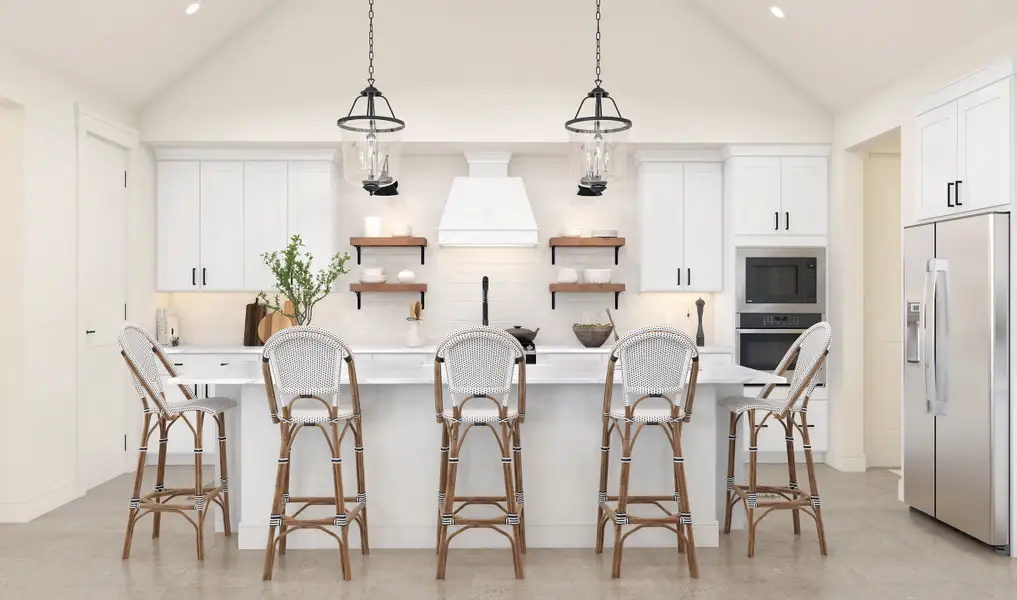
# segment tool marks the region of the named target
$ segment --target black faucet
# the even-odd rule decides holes
[[[482,279],[482,326],[489,326],[488,305],[488,301],[489,279],[486,275]]]

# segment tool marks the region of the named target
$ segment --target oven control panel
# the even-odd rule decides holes
[[[805,329],[822,321],[823,314],[817,313],[739,313],[739,321],[738,328],[743,329]]]

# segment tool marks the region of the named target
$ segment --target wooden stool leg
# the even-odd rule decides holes
[[[730,416],[728,461],[727,478],[725,490],[726,501],[725,508],[724,534],[730,534],[731,529],[732,515],[736,496],[734,492],[735,480],[734,482],[735,472],[736,449],[738,428],[738,415],[731,413]]]
[[[698,567],[691,512],[690,500],[686,477],[683,453],[681,442],[683,424],[680,422],[673,425],[672,430],[673,434],[672,438],[674,454],[674,468],[680,496],[679,509],[681,514],[678,526],[679,531],[684,531],[688,562],[691,578],[698,578]]]
[[[750,438],[749,454],[750,466],[749,464],[747,515],[748,541],[748,557],[753,557],[755,549],[755,509],[758,497],[756,489],[757,483],[757,447],[758,433],[760,428],[756,423],[755,414],[755,410],[748,410]]]
[[[290,493],[290,483],[291,465],[288,460],[283,466],[282,501],[280,513],[284,517],[286,516]],[[289,528],[285,523],[285,520],[281,520],[279,528],[278,553],[281,557],[286,554],[288,537],[287,532]],[[287,457],[291,459],[292,453],[292,446],[287,450]]]
[[[602,554],[604,545],[605,529],[607,522],[607,515],[602,503],[606,502],[607,492],[609,463],[610,439],[610,421],[606,415],[604,415],[602,429],[601,462],[598,502],[596,548],[595,549],[596,554]]]
[[[827,556],[827,547],[825,535],[825,529],[823,523],[817,482],[809,432],[805,413],[801,413],[801,430],[803,438],[803,445],[810,484],[810,496],[815,516],[821,555]]]
[[[195,499],[203,498],[204,490],[202,471],[203,465],[202,445],[203,439],[203,426],[205,413],[200,411],[196,413],[196,424],[194,436]],[[204,561],[204,515],[206,508],[202,499],[198,505],[197,510],[197,537],[196,544],[198,561]]]
[[[615,532],[614,551],[612,571],[612,578],[620,578],[620,574],[622,559],[623,544],[622,527],[627,519],[626,511],[627,507],[628,486],[630,474],[631,450],[631,430],[632,426],[631,422],[625,422],[621,453],[621,468],[619,494],[615,524]]]
[[[678,510],[679,516],[684,510],[681,503],[685,496],[684,492],[681,492],[680,477],[677,458],[679,457],[678,450],[674,444],[675,440],[675,436],[680,435],[679,426],[677,423],[661,423],[660,426],[665,431],[672,443],[672,452],[675,458],[673,468],[674,485],[673,486],[675,503],[678,503]],[[679,554],[684,554],[686,551],[686,543],[680,518],[675,528],[679,531],[677,537]]]
[[[159,416],[159,430],[160,436],[159,440],[158,461],[155,491],[160,492],[164,490],[168,434],[168,428],[165,417]],[[155,539],[160,536],[161,526],[161,511],[156,511],[153,515],[153,523],[152,538]]]
[[[226,425],[226,413],[217,415],[219,449],[220,477],[222,509],[222,513],[224,524],[224,532],[226,537],[231,537],[231,524],[228,482],[227,448]]]
[[[435,550],[436,554],[440,554],[442,545],[443,535],[443,529],[441,516],[445,508],[444,504],[449,464],[448,460],[449,456],[449,429],[447,425],[443,423],[442,428],[442,434],[441,451],[439,473],[439,480],[437,506],[438,517],[437,522],[436,545]]]
[[[525,501],[523,485],[523,473],[521,427],[520,422],[517,420],[513,423],[512,430],[513,445],[512,450],[513,457],[512,464],[514,472],[514,477],[516,497],[516,508],[519,515],[520,522],[518,528],[519,533],[520,553],[526,554],[525,517]]]
[[[282,498],[285,469],[289,461],[289,449],[290,425],[284,423],[280,424],[281,440],[272,510],[270,518],[263,571],[263,581],[271,581],[274,562],[276,539],[276,529],[281,522],[282,514]]]
[[[367,507],[366,504],[366,476],[364,464],[364,444],[362,420],[359,415],[355,419],[354,437],[355,443],[355,454],[357,481],[358,502],[363,501],[364,505],[358,517],[359,521],[358,525],[360,533],[362,551],[362,555],[369,555],[370,551],[368,532]]]
[[[331,423],[331,438],[333,450],[332,460],[335,502],[335,514],[344,516],[348,513],[345,505],[341,463],[341,454],[339,428],[338,423]],[[348,539],[349,525],[348,521],[337,523],[340,527],[341,542],[340,547],[340,557],[344,580],[348,581],[352,579]]]
[[[794,416],[791,412],[786,418],[784,423],[786,447],[788,466],[789,484],[789,488],[793,490],[798,489],[796,470],[796,461],[794,447]],[[800,510],[796,508],[792,509],[793,529],[795,535],[800,535],[801,531],[800,518]]]
[[[491,429],[501,449],[505,492],[505,500],[507,511],[506,522],[512,529],[512,541],[511,545],[514,570],[516,579],[524,579],[521,550],[522,544],[520,533],[520,520],[517,506],[514,495],[515,491],[512,458],[512,436],[510,426],[506,423],[502,423],[500,436],[496,427],[492,424]]]
[[[140,497],[144,471],[147,458],[147,442],[149,435],[149,430],[151,419],[151,413],[146,413],[144,417],[142,432],[142,439],[140,447],[134,486],[129,506],[129,513],[124,543],[122,551],[122,559],[126,560],[129,558],[134,529],[140,508]]]
[[[448,536],[448,528],[454,519],[452,515],[455,496],[455,490],[461,442],[459,438],[461,426],[458,422],[452,425],[450,437],[449,469],[445,489],[445,503],[442,513],[439,517],[440,527],[440,544],[437,569],[437,579],[441,580],[445,578],[449,547]]]

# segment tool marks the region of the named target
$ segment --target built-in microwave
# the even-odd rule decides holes
[[[736,253],[736,279],[737,311],[741,313],[757,312],[762,313],[825,313],[826,253],[824,248],[759,248],[739,247]]]

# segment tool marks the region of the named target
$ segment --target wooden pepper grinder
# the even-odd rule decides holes
[[[705,301],[700,297],[695,303],[697,307],[698,321],[698,327],[696,337],[696,344],[699,348],[705,346],[705,336],[703,328],[703,313],[705,305]]]

